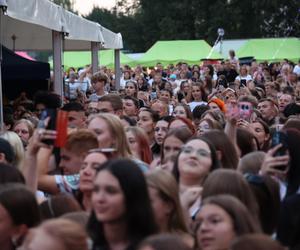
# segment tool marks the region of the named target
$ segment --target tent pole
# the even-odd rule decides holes
[[[91,49],[92,65],[92,72],[93,74],[97,72],[98,71],[98,67],[99,63],[98,59],[99,43],[95,42],[91,42]]]
[[[121,76],[120,61],[120,49],[116,49],[114,50],[115,68],[115,79],[116,89],[119,90],[120,88],[120,80]]]
[[[2,83],[2,62],[3,58],[2,51],[2,15],[6,13],[7,8],[7,4],[6,1],[1,1],[1,3],[0,7],[2,11],[1,10],[0,17],[0,127],[1,131],[4,131],[4,127],[3,110],[3,100]]]
[[[62,100],[63,100],[63,81],[62,62],[62,48],[63,34],[61,33],[56,31],[52,31],[52,35],[53,55],[53,59],[54,79],[54,92],[59,95],[60,95]]]

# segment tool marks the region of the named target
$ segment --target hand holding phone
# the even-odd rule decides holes
[[[263,162],[261,167],[260,174],[263,175],[277,175],[281,176],[286,174],[288,170],[289,155],[287,154],[280,156],[275,156],[278,151],[282,146],[282,144],[279,144],[269,150],[266,154]]]
[[[55,109],[47,109],[42,112],[38,126],[38,128],[47,130],[52,131],[56,131],[57,136],[55,140],[51,139],[47,139],[41,141],[48,145],[54,145],[57,147],[62,147],[65,145],[67,136],[68,114],[68,112],[60,110],[58,111]]]

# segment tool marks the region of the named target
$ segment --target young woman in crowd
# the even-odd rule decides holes
[[[188,119],[192,120],[192,114],[190,108],[186,104],[180,103],[176,105],[173,111],[173,116],[175,117],[179,117],[188,118]]]
[[[173,155],[177,155],[178,154],[180,150],[182,145],[188,141],[192,136],[193,135],[190,129],[183,127],[185,128],[176,128],[169,131],[166,136],[162,145],[161,160],[162,163],[166,157],[167,158]]]
[[[123,125],[120,119],[116,116],[112,114],[106,113],[100,113],[95,115],[90,116],[88,120],[88,129],[96,133],[100,149],[101,148],[108,148],[113,151],[111,151],[111,156],[114,158],[128,158],[134,160],[141,168],[144,172],[148,169],[148,165],[140,160],[136,158],[132,155]]]
[[[179,183],[180,194],[181,198],[184,208],[189,210],[189,213],[192,217],[198,209],[200,202],[200,192],[205,180],[212,171],[218,168],[220,164],[214,147],[206,138],[198,137],[200,138],[192,138],[186,143],[182,146],[174,166],[173,172],[175,177]],[[191,191],[194,195],[193,199],[187,199],[186,197],[190,195]]]
[[[154,157],[159,156],[160,158],[161,150],[161,146],[167,133],[169,129],[169,125],[173,118],[172,116],[163,116],[165,117],[161,117],[157,122],[154,129],[156,131],[154,132],[155,146]]]
[[[178,185],[172,174],[163,170],[157,169],[148,173],[146,176],[150,198],[156,221],[157,224],[161,233],[170,233],[176,235],[182,239],[191,249],[194,245],[194,241],[191,235],[189,234],[187,225],[184,216],[183,210],[180,203],[179,196],[179,192]]]
[[[236,198],[229,195],[216,195],[203,200],[201,211],[196,216],[195,222],[197,242],[201,250],[218,250],[220,249],[229,250],[232,242],[239,237],[246,234],[256,233],[260,233],[260,228],[258,224],[256,224],[255,220],[244,205]]]
[[[191,97],[191,101],[187,104],[191,107],[190,108],[192,112],[194,108],[199,105],[205,105],[207,104],[206,99],[206,94],[203,88],[203,87],[200,82],[194,82],[196,83],[192,83]]]
[[[135,249],[142,240],[148,236],[156,233],[157,228],[154,222],[154,218],[148,193],[146,181],[142,172],[135,163],[127,159],[109,160],[99,167],[94,182],[94,189],[92,195],[92,205],[93,209],[88,224],[88,231],[93,243],[93,249],[124,249],[128,250]]]
[[[125,129],[125,130],[130,149],[134,157],[148,164],[150,164],[152,159],[152,153],[149,145],[148,138],[146,134],[141,128],[134,126],[130,126]]]
[[[89,151],[82,164],[80,171],[80,175],[79,188],[80,192],[77,197],[80,204],[83,209],[88,212],[91,212],[92,208],[91,203],[91,199],[92,193],[94,186],[94,179],[96,175],[97,170],[101,164],[102,164],[108,160],[108,157],[98,149],[94,149]]]
[[[123,126],[119,118],[113,114],[105,113],[98,113],[100,114],[91,115],[88,120],[88,129],[96,134],[100,148],[111,148],[115,149],[114,155],[120,157],[131,157],[131,152],[127,140]]]
[[[125,87],[125,93],[127,96],[131,96],[136,98],[136,100],[137,98],[139,102],[139,106],[141,107],[144,107],[144,102],[138,98],[138,93],[139,91],[138,84],[134,81],[127,81]]]
[[[157,112],[152,110],[153,109],[146,108],[142,108],[144,109],[141,109],[138,115],[138,121],[137,126],[143,129],[146,133],[149,139],[149,144],[151,148],[152,152],[153,152],[154,149],[152,148],[155,144],[154,134],[155,134],[154,128],[155,128],[156,123],[159,119],[159,116]]]
[[[196,129],[197,133],[198,136],[203,135],[203,134],[212,130],[222,130],[221,123],[220,125],[217,121],[206,118],[204,118],[200,120],[198,125]]]
[[[263,120],[258,118],[251,123],[250,124],[250,128],[252,129],[253,133],[255,136],[259,145],[259,149],[266,152],[269,148],[270,144],[270,131],[269,127]]]

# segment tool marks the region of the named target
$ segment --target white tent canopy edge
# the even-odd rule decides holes
[[[15,50],[54,50],[54,72],[55,78],[54,80],[55,90],[58,94],[62,94],[62,67],[61,59],[62,49],[67,50],[92,50],[92,58],[94,58],[98,48],[115,49],[117,56],[123,45],[121,33],[117,34],[94,22],[89,21],[72,13],[53,3],[47,0],[28,0],[24,1],[14,0],[0,0],[0,7],[2,10],[0,14],[0,43],[10,49]],[[2,84],[0,75],[1,98],[0,103],[2,109]],[[1,110],[0,118],[1,126],[3,123],[3,115]],[[120,70],[119,67],[119,62],[116,62],[116,71]],[[93,65],[93,70],[97,69],[97,66]],[[93,63],[97,63],[97,60],[93,60]],[[119,79],[116,79],[118,86]],[[120,75],[118,72],[116,75]]]

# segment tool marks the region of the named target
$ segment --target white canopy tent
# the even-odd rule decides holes
[[[111,49],[115,49],[116,79],[118,85],[119,65],[119,50],[123,47],[122,36],[111,31],[94,22],[89,21],[68,11],[48,0],[28,0],[24,1],[16,0],[0,0],[0,7],[3,11],[0,11],[0,43],[11,50],[54,50],[54,87],[56,92],[61,95],[63,90],[62,85],[62,68],[61,64],[62,58],[62,50],[92,50],[92,56],[93,70],[97,70],[98,62],[97,52],[99,48]],[[1,75],[1,68],[0,71],[0,86],[2,90]],[[2,91],[0,103],[2,108]],[[3,120],[1,111],[1,125]],[[2,58],[0,57],[0,65]]]

